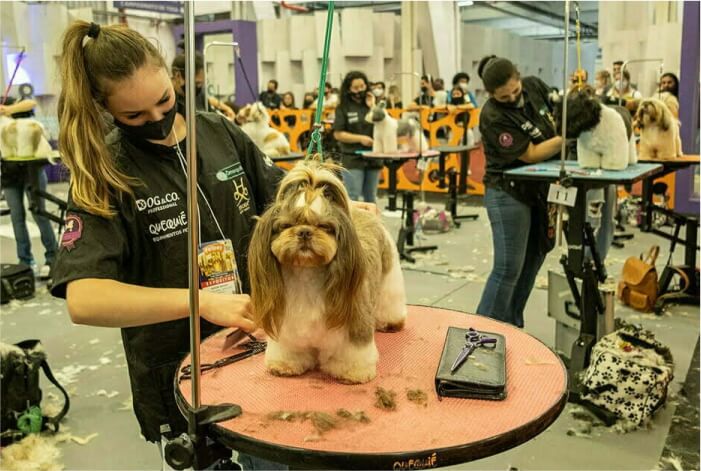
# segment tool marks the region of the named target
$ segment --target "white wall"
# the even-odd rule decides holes
[[[533,75],[537,76],[550,86],[563,88],[564,41],[539,40],[523,37],[504,30],[483,27],[471,24],[462,24],[462,69],[471,76],[470,88],[476,93],[479,101],[487,99],[477,72],[479,62],[484,56],[492,54],[509,59],[516,64],[523,76]],[[595,41],[583,42],[581,46],[582,66],[588,72],[589,82],[593,83],[596,59],[598,52],[598,45]],[[577,67],[576,42],[569,41],[568,77]],[[446,82],[451,78],[445,76]]]
[[[293,91],[298,106],[302,101],[304,91],[311,91],[318,86],[324,45],[326,22],[326,11],[318,11],[311,14],[284,15],[278,19],[264,19],[257,22],[257,30],[259,49],[259,91],[264,88],[268,80],[275,79],[279,82],[279,92]],[[389,81],[393,73],[400,69],[399,36],[399,16],[389,13],[373,13],[371,8],[351,8],[335,12],[332,31],[326,80],[339,89],[344,75],[351,70],[360,70],[366,73],[371,81],[382,80]]]
[[[638,2],[608,1],[599,3],[599,42],[602,52],[602,61],[604,66],[611,69],[613,61],[652,58],[660,58],[664,60],[664,72],[674,72],[679,77],[681,54],[681,27],[683,2],[671,1]],[[656,89],[660,64],[653,62],[639,64],[631,64],[628,68],[631,73],[631,81],[638,84],[639,90],[646,96],[652,95]]]

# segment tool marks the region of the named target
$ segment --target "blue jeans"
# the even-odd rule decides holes
[[[523,314],[527,300],[533,288],[537,274],[546,257],[539,248],[539,229],[532,226],[532,208],[499,189],[487,188],[484,200],[491,226],[494,254],[493,268],[489,276],[476,313],[521,327],[524,325]]]
[[[30,199],[30,186],[23,182],[13,184],[2,187],[10,212],[16,244],[17,256],[20,262],[31,266],[35,264],[31,248],[31,242],[26,223],[26,211],[24,203],[25,192]],[[32,214],[41,234],[41,240],[45,250],[45,263],[51,265],[57,252],[57,242],[50,221],[45,217]],[[43,169],[38,169],[39,190],[46,191],[47,178]],[[41,211],[45,209],[44,199],[39,199],[39,207]]]
[[[379,181],[381,169],[369,168],[353,168],[343,170],[343,181],[351,199],[355,201],[359,201],[362,195],[364,202],[375,203],[376,199],[377,188]]]

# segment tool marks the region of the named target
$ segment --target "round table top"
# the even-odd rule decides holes
[[[436,150],[428,149],[420,153],[418,152],[400,152],[402,151],[394,152],[375,152],[369,151],[360,153],[363,158],[371,159],[392,160],[407,160],[416,159],[422,157],[430,158],[439,156],[440,153]]]
[[[540,341],[513,326],[481,316],[432,307],[409,306],[406,327],[398,333],[376,333],[376,341],[380,356],[377,377],[369,383],[356,385],[341,384],[317,370],[297,377],[277,377],[265,371],[263,353],[201,375],[202,404],[233,403],[240,405],[243,411],[240,416],[213,426],[211,436],[230,448],[260,456],[264,458],[303,467],[381,469],[409,467],[409,461],[431,463],[431,467],[445,466],[490,456],[526,442],[547,428],[558,416],[564,407],[567,396],[567,373],[559,357]],[[507,398],[501,401],[449,398],[437,399],[434,381],[448,326],[476,329],[504,334],[506,344]],[[366,423],[349,421],[345,426],[318,434],[310,420],[300,421],[274,420],[271,413],[319,411],[334,415],[339,408],[353,412],[364,411],[370,421]],[[209,363],[235,353],[237,349],[221,350],[226,331],[204,340],[201,345],[201,363]],[[377,386],[396,392],[396,411],[382,410],[374,406]],[[180,402],[190,403],[191,385],[190,380],[182,380],[175,391]],[[410,390],[423,390],[427,396],[425,405],[409,402],[406,391]],[[187,356],[181,366],[190,364]]]
[[[233,403],[240,405],[243,411],[240,416],[213,426],[211,432],[215,439],[231,448],[288,464],[311,468],[362,468],[385,469],[408,465],[409,460],[423,460],[437,466],[446,466],[490,456],[528,441],[548,427],[558,416],[564,407],[567,396],[567,373],[559,357],[538,340],[513,326],[481,316],[432,307],[410,306],[406,327],[398,333],[375,333],[380,357],[377,377],[369,383],[357,385],[343,385],[317,370],[298,377],[276,377],[265,371],[263,353],[201,375],[202,404]],[[501,401],[448,398],[437,399],[434,381],[448,326],[471,327],[481,331],[500,333],[506,337],[507,397]],[[270,415],[280,411],[293,412],[319,411],[333,415],[342,408],[352,412],[365,411],[370,423],[353,423],[318,435],[309,420],[292,422],[271,419]],[[238,349],[222,350],[225,331],[203,341],[201,345],[201,363],[209,363],[235,353]],[[397,409],[392,411],[381,410],[374,406],[377,386],[397,393]],[[175,391],[180,403],[190,403],[191,385],[190,380],[182,380]],[[424,406],[408,401],[406,394],[409,389],[420,389],[428,395]],[[181,365],[190,364],[188,355]]]
[[[291,152],[285,155],[275,157],[271,157],[272,162],[284,162],[300,160],[304,158],[305,154],[306,153],[296,152]]]

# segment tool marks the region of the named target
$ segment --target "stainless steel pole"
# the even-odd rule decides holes
[[[561,153],[561,172],[565,171],[566,142],[567,106],[568,84],[569,84],[568,77],[569,40],[570,0],[565,0],[565,11],[564,15],[565,19],[564,30],[564,46],[563,79],[563,93],[562,116],[562,125],[561,134],[563,138],[562,140]]]
[[[569,40],[569,32],[570,4],[569,0],[565,0],[564,25],[564,37],[563,88],[562,111],[562,123],[561,134],[562,138],[560,176],[565,176],[565,159],[567,151],[567,141],[566,137],[567,121],[568,76]],[[561,247],[562,243],[563,207],[560,203],[557,208],[556,227],[556,245]]]
[[[189,310],[190,332],[192,406],[195,410],[201,406],[200,371],[200,333],[199,300],[198,233],[197,155],[196,146],[196,114],[195,51],[194,2],[184,1],[184,26],[186,66],[185,65],[186,87],[185,93],[186,104],[187,146],[186,150],[187,168],[187,210],[189,239],[188,244],[188,252]],[[190,432],[194,434],[196,425],[190,423]]]

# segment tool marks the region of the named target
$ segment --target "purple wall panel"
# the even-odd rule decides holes
[[[679,99],[680,104],[681,136],[684,154],[699,154],[699,103],[700,99],[699,88],[699,16],[700,10],[698,1],[685,1],[683,9],[682,44]],[[694,193],[694,177],[699,171],[699,166],[693,166],[687,169],[676,172],[675,189],[675,210],[687,214],[699,214],[699,195]]]
[[[257,57],[257,44],[256,23],[252,21],[234,20],[221,20],[217,21],[195,24],[196,40],[196,49],[202,52],[204,45],[203,35],[208,34],[231,32],[233,40],[239,43],[241,58],[241,62],[235,60],[236,101],[237,105],[244,105],[256,101],[257,97],[258,76]],[[177,44],[184,30],[184,26],[179,25],[172,28]],[[252,92],[246,81],[246,74],[251,85]],[[242,61],[245,73],[240,65]]]

